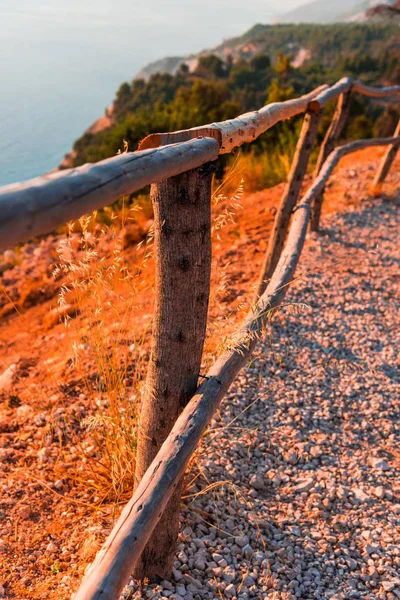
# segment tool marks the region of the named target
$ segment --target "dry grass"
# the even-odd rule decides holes
[[[81,421],[81,427],[86,430],[85,442],[76,444],[84,459],[81,477],[76,480],[95,491],[97,500],[105,501],[116,500],[120,501],[132,492],[134,484],[137,410],[146,354],[143,344],[148,331],[138,331],[135,315],[138,309],[138,299],[149,285],[141,274],[150,256],[151,231],[147,239],[147,246],[143,249],[141,262],[132,266],[128,264],[124,247],[124,230],[128,221],[132,219],[132,209],[127,211],[123,208],[117,219],[112,217],[110,226],[98,224],[95,214],[80,220],[81,233],[77,235],[72,224],[66,237],[59,245],[59,264],[55,270],[55,276],[62,274],[64,281],[61,287],[59,301],[60,308],[71,305],[82,314],[85,325],[85,334],[81,331],[82,318],[79,325],[69,316],[65,316],[65,324],[71,336],[74,368],[84,383],[87,395],[94,411]],[[110,253],[104,255],[104,244],[110,248]]]

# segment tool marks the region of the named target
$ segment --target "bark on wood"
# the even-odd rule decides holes
[[[390,145],[386,150],[379,167],[375,179],[374,177],[373,187],[375,190],[379,190],[380,186],[384,183],[398,150],[398,146],[394,145]],[[400,136],[400,119],[394,133],[394,137]]]
[[[400,137],[396,138],[358,141],[336,149],[325,162],[320,174],[297,207],[284,251],[267,289],[247,317],[225,353],[220,357],[209,371],[206,378],[182,413],[141,481],[132,498],[123,510],[119,519],[86,575],[74,600],[117,600],[150,535],[160,518],[169,500],[176,489],[185,469],[211,418],[234,379],[253,351],[271,313],[282,301],[291,282],[304,244],[309,218],[311,202],[323,187],[341,157],[366,147],[400,144]]]
[[[261,270],[259,283],[257,291],[256,298],[260,297],[266,289],[268,282],[272,275],[278,263],[285,241],[292,212],[298,200],[299,196],[306,172],[311,152],[315,142],[319,124],[321,117],[321,111],[315,112],[307,111],[303,124],[299,139],[297,145],[292,165],[279,208],[276,214],[265,257]]]
[[[213,139],[198,139],[168,147],[133,153],[125,153],[97,163],[45,175],[23,183],[13,184],[0,188],[0,250],[4,250],[35,236],[53,231],[57,227],[78,218],[87,213],[110,204],[123,195],[131,193],[147,185],[198,167],[207,162],[215,160],[218,155],[218,143]]]
[[[296,99],[269,104],[258,110],[241,115],[234,119],[210,124],[203,127],[169,133],[152,134],[143,139],[139,149],[153,148],[168,144],[180,142],[194,137],[203,136],[215,137],[220,143],[220,154],[228,153],[245,142],[252,142],[260,135],[280,121],[291,118],[296,115],[306,111],[310,101],[322,91],[329,87],[325,84],[308,94]]]
[[[353,91],[362,95],[370,97],[378,98],[396,96],[400,96],[400,85],[393,86],[389,86],[380,88],[368,86],[357,80],[353,82]]]
[[[196,391],[205,336],[210,285],[211,253],[210,221],[211,203],[211,185],[213,165],[210,164],[153,185],[151,191],[155,222],[156,300],[153,324],[152,350],[142,402],[139,426],[136,471],[137,480],[140,481],[168,435],[179,414]],[[145,577],[151,581],[170,577],[179,526],[180,484],[147,545],[135,570],[136,578],[141,579]]]
[[[317,177],[325,161],[333,150],[337,141],[340,136],[349,114],[350,106],[350,96],[351,92],[350,89],[340,95],[332,121],[321,146],[314,174],[314,177]],[[315,198],[313,205],[310,226],[311,231],[318,231],[320,221],[324,190]]]
[[[310,101],[309,106],[309,110],[319,110],[325,106],[328,102],[347,92],[351,89],[353,82],[351,78],[345,77],[326,90],[320,92],[314,99]]]

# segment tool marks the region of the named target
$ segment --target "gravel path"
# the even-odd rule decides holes
[[[367,201],[358,210],[325,218],[323,235],[309,237],[301,262],[298,278],[287,297],[288,306],[279,313],[272,326],[270,339],[261,345],[252,363],[241,373],[212,424],[192,471],[201,475],[188,489],[181,538],[172,581],[146,587],[140,593],[132,583],[123,598],[215,599],[222,598],[277,600],[312,599],[400,599],[400,483],[395,472],[400,463],[399,435],[399,375],[396,353],[400,335],[398,286],[400,257],[398,249],[399,212],[395,202]]]

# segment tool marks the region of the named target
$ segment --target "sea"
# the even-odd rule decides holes
[[[275,14],[274,0],[146,0],[0,0],[0,186],[33,178],[56,168],[73,143],[94,120],[103,115],[106,107],[110,105],[120,84],[125,81],[130,81],[143,66],[165,56],[183,56],[216,45],[226,38],[241,34],[258,22],[269,23]],[[280,3],[288,10],[302,0],[284,0]]]

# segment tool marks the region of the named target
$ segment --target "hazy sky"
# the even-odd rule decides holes
[[[124,81],[130,81],[143,66],[150,62],[168,55],[187,55],[218,44],[225,38],[243,33],[254,24],[272,22],[277,15],[305,2],[301,0],[167,0],[0,0],[0,78],[2,91],[0,95],[0,185],[38,175],[55,167],[77,138],[92,121],[103,114],[106,106],[110,104],[119,85]]]
[[[22,40],[27,33],[30,38],[34,34],[61,40],[65,37],[75,37],[80,43],[82,31],[86,31],[88,43],[92,36],[104,35],[106,43],[112,40],[119,45],[123,38],[129,37],[133,46],[137,46],[137,42],[143,45],[143,57],[145,62],[147,56],[154,58],[169,54],[186,53],[217,43],[226,37],[243,32],[257,22],[269,22],[279,15],[296,6],[306,3],[306,0],[230,0],[50,0],[0,0],[0,42],[18,37]]]

